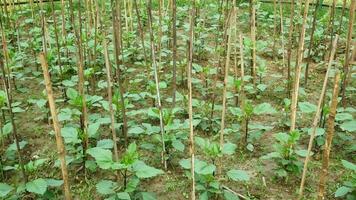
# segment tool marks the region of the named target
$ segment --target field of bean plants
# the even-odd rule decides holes
[[[320,200],[335,199],[356,200],[356,39],[355,14],[356,0],[0,0],[0,199],[9,200],[105,200]]]

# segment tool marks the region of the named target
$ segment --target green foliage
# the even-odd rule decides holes
[[[261,157],[261,159],[271,159],[277,164],[277,168],[275,169],[275,173],[278,177],[282,177],[286,178],[290,174],[296,175],[300,173],[302,168],[302,164],[298,157],[299,156],[305,157],[305,150],[297,150],[296,147],[300,138],[300,134],[298,131],[294,131],[290,133],[279,133],[275,135],[276,142],[273,147],[275,151]]]

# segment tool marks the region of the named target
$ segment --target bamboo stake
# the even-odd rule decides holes
[[[296,71],[295,75],[294,84],[294,88],[292,97],[291,110],[291,124],[290,131],[294,131],[295,130],[296,116],[297,107],[299,90],[299,85],[301,73],[302,64],[304,51],[304,44],[306,28],[307,19],[309,7],[309,1],[311,0],[306,0],[305,5],[303,17],[303,21],[301,29],[300,39],[298,48],[297,53]]]
[[[195,192],[195,155],[194,136],[193,119],[192,98],[192,72],[193,56],[194,31],[195,7],[195,0],[192,0],[192,4],[191,6],[189,22],[190,26],[189,32],[188,51],[188,59],[187,70],[188,78],[187,82],[188,86],[188,101],[189,125],[190,129],[189,138],[189,151],[191,159],[191,172],[192,178],[191,187],[192,185],[191,192],[191,200],[195,200],[196,199]]]
[[[177,85],[176,81],[177,67],[177,33],[176,20],[177,22],[176,11],[177,6],[176,4],[176,0],[172,0],[172,34],[173,40],[172,53],[173,71],[173,84],[172,82],[173,87],[172,106],[174,109],[176,102],[176,95]]]
[[[227,45],[227,52],[225,62],[224,84],[223,92],[223,96],[222,111],[221,118],[220,137],[220,147],[221,151],[223,149],[224,141],[225,118],[226,110],[226,101],[227,89],[228,79],[228,75],[230,64],[230,60],[232,44],[231,45],[234,31],[233,30],[235,27],[236,22],[235,24],[236,16],[235,18],[236,11],[236,7],[233,7],[231,11],[232,12],[231,15],[232,16],[228,26],[229,31]]]
[[[328,124],[326,133],[327,132],[325,145],[324,147],[322,165],[322,169],[320,173],[320,178],[318,196],[318,200],[323,200],[326,186],[326,182],[328,174],[329,160],[332,143],[332,141],[334,133],[335,119],[338,101],[339,85],[340,75],[338,71],[336,75],[335,74],[333,93],[332,100],[330,108],[329,116],[327,124]]]
[[[84,133],[83,137],[83,151],[84,159],[86,156],[86,150],[89,146],[89,142],[87,134],[88,117],[87,112],[86,101],[84,87],[85,80],[84,79],[84,74],[83,57],[82,46],[81,31],[80,18],[81,20],[80,4],[78,10],[79,26],[78,28],[76,27],[74,17],[74,6],[72,0],[69,0],[71,17],[71,21],[73,25],[74,32],[76,37],[77,49],[77,55],[78,75],[79,79],[78,86],[78,90],[80,95],[82,99],[82,106],[81,125],[81,129],[82,129]]]
[[[353,28],[355,16],[355,14],[356,0],[351,0],[350,10],[349,19],[349,24],[347,37],[345,55],[345,60],[343,69],[344,75],[341,89],[342,97],[342,104],[345,109],[346,107],[347,102],[346,99],[346,94],[345,96],[347,86],[348,84],[348,75],[350,70],[349,68],[350,60],[350,56],[351,52],[350,49],[352,40]]]
[[[292,54],[293,40],[294,22],[293,23],[294,17],[294,4],[295,4],[294,0],[291,0],[291,4],[290,11],[291,9],[290,19],[290,23],[288,41],[287,58],[287,92],[289,97],[291,97],[291,93],[292,87],[291,82],[292,84],[291,75],[291,62]]]
[[[120,54],[121,54],[123,50],[122,45],[122,40],[121,13],[121,8],[119,3],[117,0],[113,0],[111,1],[112,7],[112,13],[113,33],[114,31],[113,37],[115,54],[116,68],[116,76],[119,87],[120,103],[122,111],[122,117],[123,125],[122,132],[124,136],[125,140],[125,146],[126,148],[128,144],[127,125],[127,117],[126,112],[125,99],[124,94],[125,92],[123,84],[124,80],[122,78],[122,72],[120,68],[120,65],[122,60],[120,60]]]
[[[257,69],[256,68],[256,9],[254,3],[255,5],[255,0],[251,0],[251,6],[250,4],[252,10],[251,17],[251,31],[252,49],[252,66],[251,73],[252,71],[253,83],[255,87],[256,85],[257,80],[256,73]]]
[[[276,52],[276,43],[277,27],[277,3],[276,1],[278,0],[273,0],[273,4],[274,16],[274,23],[273,38],[273,45],[272,49],[273,53],[272,54],[273,60],[275,60]]]
[[[166,152],[164,136],[165,134],[164,128],[163,113],[161,102],[160,92],[158,74],[158,68],[156,60],[155,49],[154,42],[154,38],[152,26],[152,0],[149,0],[148,7],[147,6],[148,12],[148,19],[149,21],[148,26],[149,24],[150,39],[151,49],[152,63],[154,70],[154,75],[156,87],[157,102],[157,106],[159,110],[160,122],[161,137],[162,143],[162,162],[164,166],[165,169],[167,169],[167,162],[165,156]]]
[[[57,25],[57,19],[55,13],[54,1],[52,0],[51,0],[52,12],[52,16],[54,24],[53,23],[54,27],[55,38],[57,49],[57,59],[58,59],[57,63],[59,67],[60,71],[60,75],[62,76],[63,69],[62,71],[61,55],[60,48],[61,48],[59,43],[59,39]]]
[[[281,1],[283,0],[279,0],[280,16],[280,22],[281,38],[282,54],[282,68],[284,72],[285,64],[285,54],[284,37],[284,32],[283,15],[283,9]]]
[[[304,162],[303,172],[300,186],[298,200],[299,200],[303,198],[303,193],[306,176],[308,163],[310,158],[311,151],[313,144],[314,139],[320,118],[321,108],[325,94],[328,81],[329,73],[330,73],[334,58],[337,46],[338,35],[336,35],[333,44],[333,46],[331,51],[326,73],[325,76],[322,89],[320,95],[319,101],[318,102],[317,109],[312,126],[312,130],[309,141],[307,154],[305,159]]]
[[[48,66],[44,53],[41,53],[39,57],[41,63],[46,89],[48,100],[54,128],[57,147],[57,149],[61,165],[61,169],[62,173],[63,183],[65,199],[67,200],[71,200],[70,186],[68,178],[68,174],[66,162],[65,157],[66,159],[66,152],[65,148],[61,134],[61,129],[60,124],[58,120],[57,112],[52,87]]]
[[[343,0],[342,11],[340,18],[340,22],[339,27],[337,33],[337,34],[341,34],[340,33],[343,23],[343,19],[345,14],[345,10],[347,2],[347,0]]]
[[[144,33],[139,10],[137,2],[137,0],[134,0],[134,5],[136,13],[137,19],[137,23],[139,31],[139,33],[141,40],[141,44],[143,49],[145,64],[148,69],[148,74],[149,72],[148,58],[147,55],[145,45]]]
[[[316,27],[317,23],[316,25],[317,17],[317,13],[321,3],[321,0],[317,0],[314,11],[313,18],[312,27],[310,35],[310,42],[308,50],[307,58],[308,58],[306,65],[305,73],[304,86],[307,87],[307,83],[309,74],[309,65],[311,61],[311,53],[314,46],[314,35]]]

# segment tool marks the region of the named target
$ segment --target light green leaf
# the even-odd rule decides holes
[[[71,88],[68,88],[66,92],[67,97],[71,99],[75,99],[78,95],[78,93],[75,89]]]
[[[195,160],[195,167],[194,171],[198,174],[205,175],[213,174],[213,173],[216,169],[215,165],[206,163],[206,162],[196,159]]]
[[[165,173],[162,170],[158,169],[155,168],[147,165],[143,162],[141,161],[136,161],[133,165],[133,170],[135,173],[137,177],[142,178],[149,178]]]
[[[249,181],[250,179],[250,178],[249,174],[245,171],[241,170],[236,170],[234,169],[227,172],[228,177],[235,181]]]
[[[0,197],[4,197],[8,195],[14,188],[11,186],[5,183],[0,183]]]
[[[96,147],[98,147],[104,149],[112,149],[114,145],[114,144],[113,140],[109,139],[105,139],[98,141]]]
[[[183,152],[185,148],[184,144],[179,140],[175,140],[172,142],[172,146],[177,150]]]
[[[78,137],[78,132],[76,128],[72,127],[63,127],[61,130],[61,134],[64,139],[65,143],[70,144],[70,143],[72,144],[76,144],[81,142],[80,138],[79,140]]]
[[[149,192],[141,192],[142,198],[142,200],[156,200],[156,197],[153,193]]]
[[[343,124],[340,125],[340,128],[345,131],[351,132],[355,132],[356,130],[356,120],[351,120],[353,121],[348,121],[343,123]]]
[[[63,184],[63,180],[50,179],[46,179],[47,185],[51,187],[58,187],[62,185]]]
[[[131,200],[129,193],[125,192],[119,192],[121,193],[117,193],[116,195],[119,200]]]
[[[231,192],[226,190],[224,190],[224,194],[223,192],[225,200],[239,200],[238,196],[237,196]]]
[[[235,144],[228,142],[229,143],[225,143],[223,146],[222,153],[227,155],[231,155],[235,153],[235,149],[237,148],[236,144]]]
[[[342,160],[342,163],[344,167],[351,170],[356,171],[356,165],[355,164],[345,160]]]
[[[3,126],[2,130],[3,128],[3,135],[5,136],[12,132],[12,126],[11,122],[7,123]]]
[[[96,122],[96,123],[89,124],[88,129],[88,136],[91,138],[96,138],[98,135],[98,130],[100,127],[101,123]]]
[[[98,147],[94,147],[87,150],[87,153],[93,157],[94,157],[96,161],[100,168],[104,169],[108,169],[112,167],[113,163],[112,156],[112,152],[109,150],[103,149]]]
[[[311,113],[316,112],[317,108],[317,106],[308,102],[300,102],[299,101],[298,106],[301,111],[301,112],[306,113]]]
[[[306,150],[299,150],[295,151],[296,154],[302,157],[306,157],[308,153],[308,151]],[[313,152],[311,152],[310,155],[313,155]]]
[[[117,183],[109,180],[101,180],[97,185],[96,183],[96,188],[98,192],[99,193],[103,195],[105,195],[114,194],[115,192],[115,188],[117,187]]]
[[[347,194],[353,190],[354,189],[345,186],[341,186],[343,187],[338,188],[336,192],[335,193],[335,197],[341,197]]]
[[[145,130],[139,126],[134,126],[136,127],[131,128],[128,130],[128,134],[133,135],[137,135],[141,134],[145,132]]]
[[[353,116],[351,114],[347,113],[337,113],[335,117],[335,120],[338,121],[343,121],[352,120],[353,118]]]
[[[45,180],[41,178],[37,179],[33,181],[26,183],[26,190],[29,192],[37,194],[42,195],[47,191],[48,184],[47,184],[46,180]]]
[[[254,114],[258,115],[265,114],[273,114],[277,112],[269,103],[264,103],[257,105],[253,110]]]

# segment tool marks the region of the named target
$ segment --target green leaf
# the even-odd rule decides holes
[[[153,193],[149,192],[141,192],[142,198],[142,200],[156,200],[157,199],[155,195]]]
[[[231,192],[226,190],[223,191],[225,192],[223,192],[225,200],[239,200],[238,196],[237,196]]]
[[[306,157],[308,153],[308,151],[306,150],[299,150],[295,151],[296,154],[302,157]],[[311,152],[310,155],[313,155],[313,152]]]
[[[342,160],[342,163],[344,167],[351,170],[356,171],[356,165],[355,164],[345,160]]]
[[[116,186],[117,188],[117,183],[109,180],[101,180],[100,182],[96,184],[96,188],[98,192],[99,193],[103,195],[105,195],[114,194],[115,192]]]
[[[119,192],[121,193],[117,193],[116,195],[119,200],[131,200],[129,193],[125,192]]]
[[[72,127],[63,127],[61,130],[61,134],[64,139],[65,143],[68,144],[77,144],[81,142],[80,138],[79,140],[78,137],[78,132],[76,128]]]
[[[268,85],[263,84],[259,84],[258,86],[257,84],[257,88],[262,92],[266,90],[267,86]]]
[[[345,131],[352,132],[356,131],[356,120],[351,120],[353,121],[348,121],[343,123],[343,124],[340,125],[340,128]]]
[[[185,148],[184,144],[179,140],[175,140],[172,142],[172,146],[177,150],[183,152]]]
[[[235,181],[249,181],[250,179],[250,178],[249,174],[245,171],[241,170],[236,170],[234,169],[227,172],[228,177]]]
[[[316,128],[315,135],[315,137],[324,135],[325,134],[325,130],[322,128]],[[311,129],[308,129],[308,133],[310,136],[313,130],[313,128],[309,128]]]
[[[3,134],[4,136],[7,135],[12,132],[12,126],[11,122],[7,123],[3,126],[2,130],[3,128],[2,132],[3,130]]]
[[[216,169],[215,165],[206,163],[206,162],[198,160],[199,159],[195,159],[195,164],[194,162],[195,167],[194,172],[198,174],[205,175],[213,174],[213,173]]]
[[[234,144],[232,143],[225,143],[223,146],[222,153],[227,155],[231,155],[235,153],[235,149],[238,147]]]
[[[277,112],[269,103],[263,103],[258,105],[253,109],[253,113],[257,115],[266,114],[273,114]]]
[[[298,106],[301,111],[301,112],[305,113],[309,113],[316,112],[317,108],[317,106],[308,102],[300,102],[299,101]]]
[[[209,200],[208,192],[206,191],[205,191],[199,195],[199,200]]]
[[[287,143],[287,141],[288,141],[290,137],[287,133],[281,132],[279,133],[278,133],[274,136],[277,140],[277,141],[285,143]]]
[[[47,191],[48,184],[47,184],[46,180],[45,180],[41,178],[40,178],[38,179],[37,179],[33,181],[27,183],[26,186],[26,190],[29,192],[37,194],[42,195]]]
[[[149,178],[165,173],[162,170],[158,169],[155,168],[147,165],[142,161],[136,161],[133,165],[133,170],[135,173],[137,177],[142,178]]]
[[[98,135],[98,130],[100,127],[101,123],[97,122],[95,123],[89,124],[88,129],[88,136],[91,138],[96,138]]]
[[[78,93],[75,89],[71,88],[68,88],[66,92],[67,97],[71,99],[75,99],[78,95]]]
[[[112,167],[113,163],[112,156],[112,152],[109,150],[103,149],[98,147],[94,147],[87,150],[87,153],[93,157],[94,157],[96,161],[100,168],[104,169],[108,169]]]
[[[145,132],[145,130],[139,126],[135,126],[135,127],[129,129],[128,132],[129,135],[139,135]]]
[[[125,191],[126,192],[131,193],[129,192],[134,192],[137,188],[138,185],[140,181],[140,179],[134,176],[134,177],[131,178],[127,184]]]
[[[8,195],[14,188],[11,186],[5,183],[0,183],[0,197],[4,197]]]
[[[50,179],[46,179],[47,185],[50,187],[58,187],[62,185],[63,184],[63,180]]]
[[[104,149],[112,149],[114,145],[114,144],[113,140],[109,139],[105,139],[98,141],[96,147],[98,147]]]
[[[343,121],[352,120],[353,118],[353,116],[351,114],[347,113],[337,113],[335,117],[335,120],[338,121]]]
[[[335,193],[335,197],[341,197],[352,191],[354,189],[345,186],[341,186],[343,187],[338,188],[336,192]]]

